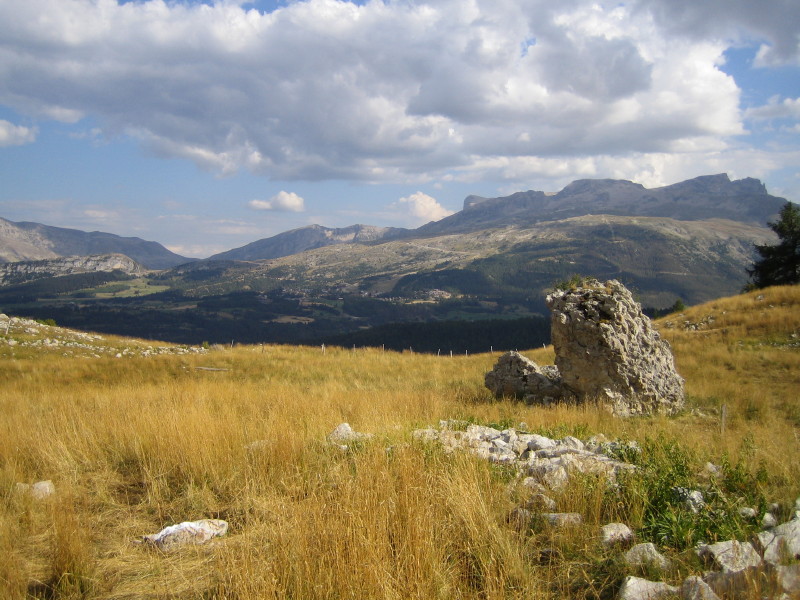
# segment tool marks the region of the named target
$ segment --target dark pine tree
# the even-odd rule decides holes
[[[784,285],[800,283],[800,206],[787,202],[781,210],[778,221],[768,223],[769,227],[779,236],[779,242],[775,245],[755,245],[756,250],[761,258],[755,261],[752,268],[747,270],[752,280],[753,287],[761,288],[773,285]]]

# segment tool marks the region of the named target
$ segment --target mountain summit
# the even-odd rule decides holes
[[[588,215],[602,215],[666,217],[684,221],[692,221],[718,218],[762,226],[777,215],[786,200],[768,194],[765,187],[759,180],[751,178],[731,181],[726,173],[699,177],[672,185],[650,189],[627,180],[602,179],[583,179],[572,182],[556,194],[534,191],[519,192],[506,197],[490,198],[470,196],[465,199],[463,211],[421,227],[414,232],[424,235],[438,235],[452,233],[464,233],[492,227],[513,225],[530,226],[538,223]]]

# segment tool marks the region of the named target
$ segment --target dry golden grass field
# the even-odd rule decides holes
[[[449,357],[359,349],[256,346],[211,349],[208,353],[154,356],[66,355],[62,348],[6,343],[0,327],[0,598],[174,599],[289,599],[613,598],[629,568],[599,543],[598,527],[613,520],[629,523],[642,541],[654,541],[675,566],[658,577],[673,584],[702,569],[690,547],[697,541],[751,536],[755,526],[735,517],[737,506],[793,505],[800,492],[800,286],[764,290],[695,307],[656,322],[675,352],[678,369],[687,381],[688,409],[680,416],[616,419],[597,406],[544,408],[490,398],[482,379],[499,354]],[[582,512],[585,525],[566,532],[537,526],[520,532],[506,518],[520,500],[513,472],[466,453],[450,453],[411,438],[412,430],[437,425],[443,418],[517,428],[554,437],[604,435],[610,439],[636,440],[642,447],[638,473],[615,488],[597,479],[576,480],[554,497],[560,511]],[[164,553],[132,542],[173,523],[216,517],[230,522],[228,534],[209,543]],[[723,466],[725,475],[713,490],[719,510],[696,516],[672,508],[664,491],[674,484],[707,485],[701,474],[707,461]],[[326,435],[343,421],[375,436],[344,451],[327,443]],[[52,479],[57,493],[41,501],[17,490],[17,484]],[[554,359],[549,348],[524,353],[546,365]],[[106,337],[99,345],[124,347],[129,341]]]

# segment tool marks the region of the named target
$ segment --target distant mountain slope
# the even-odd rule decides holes
[[[379,227],[359,224],[343,228],[329,228],[318,225],[313,225],[284,232],[275,236],[256,241],[239,248],[234,249],[211,256],[208,260],[258,260],[279,258],[326,246],[345,243],[361,243],[378,241],[390,235],[395,235],[406,230],[384,227]]]
[[[0,263],[0,286],[5,285],[17,284],[44,278],[83,273],[120,271],[130,275],[140,274],[144,271],[143,267],[127,256],[120,254],[104,254],[106,255],[77,256],[31,261],[19,261],[4,263]]]
[[[349,293],[413,298],[435,289],[482,298],[512,298],[543,297],[543,290],[556,281],[577,273],[606,278],[618,278],[636,289],[645,304],[658,307],[670,305],[679,297],[692,304],[739,291],[748,278],[744,267],[751,261],[753,244],[773,242],[774,234],[764,227],[729,220],[681,221],[661,217],[585,216],[546,222],[527,227],[511,226],[466,233],[391,240],[367,246],[357,243],[333,245],[271,260],[246,262],[226,261],[200,261],[163,273],[164,281],[195,298],[243,289],[266,291],[277,288],[315,290],[336,295]]]
[[[14,222],[0,218],[0,262],[12,262],[107,254],[123,254],[149,269],[165,269],[193,260],[173,253],[157,242],[147,241],[134,237],[123,237],[108,233],[98,232],[86,232],[78,230],[56,227],[30,222]]]
[[[414,231],[415,236],[461,233],[511,225],[527,226],[544,221],[551,221],[587,215],[609,215],[666,217],[683,221],[701,220],[718,218],[763,226],[769,220],[775,217],[787,200],[768,194],[765,187],[759,180],[750,178],[733,181],[725,174],[700,177],[665,187],[649,189],[629,181],[608,179],[575,181],[556,194],[549,194],[539,191],[528,191],[497,198],[467,197],[462,211],[438,221],[427,224]]]
[[[786,200],[768,194],[760,180],[749,178],[731,181],[726,173],[699,177],[665,187],[649,189],[631,181],[607,179],[587,179],[574,181],[555,195],[537,191],[518,192],[509,196],[493,198],[467,196],[462,210],[448,217],[411,230],[363,225],[334,229],[316,225],[295,229],[211,256],[208,260],[242,260],[246,261],[275,259],[333,245],[368,243],[467,233],[508,226],[531,227],[539,223],[592,215],[667,217],[682,221],[722,219],[761,226],[776,216]]]

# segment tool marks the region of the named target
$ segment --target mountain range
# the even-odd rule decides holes
[[[497,198],[466,197],[462,211],[414,230],[360,225],[335,229],[314,225],[285,232],[201,260],[189,261],[152,242],[97,233],[89,234],[34,224],[0,221],[0,258],[25,250],[55,253],[67,250],[78,253],[96,240],[117,244],[107,252],[122,252],[153,271],[118,273],[113,277],[64,276],[64,268],[53,272],[52,284],[42,277],[47,268],[39,266],[35,282],[0,287],[0,305],[10,312],[58,320],[78,327],[176,341],[258,341],[301,342],[330,340],[348,344],[358,332],[379,326],[438,321],[455,322],[544,318],[544,294],[557,282],[576,274],[618,279],[634,290],[643,305],[663,309],[679,299],[690,305],[738,292],[747,281],[746,267],[753,261],[753,244],[772,243],[776,236],[764,225],[775,218],[786,200],[770,195],[760,181],[751,178],[733,181],[723,173],[652,189],[624,180],[578,180],[554,194],[531,190]],[[9,225],[29,235],[21,240],[19,233],[7,244]],[[150,253],[131,254],[145,247]],[[38,244],[31,231],[40,235]]]
[[[165,269],[193,260],[171,252],[159,243],[145,240],[135,237],[123,237],[109,233],[99,232],[88,232],[72,229],[57,227],[31,222],[13,222],[0,217],[0,263],[54,259],[65,257],[110,254],[123,254],[149,269]]]

